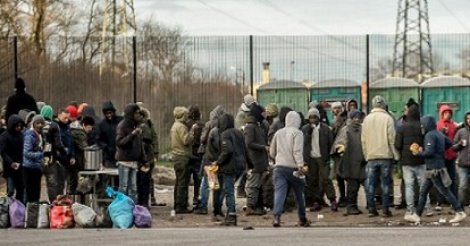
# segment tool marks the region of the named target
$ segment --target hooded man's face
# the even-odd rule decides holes
[[[448,121],[452,119],[452,112],[448,110],[444,112],[443,115],[443,119]]]
[[[108,120],[112,120],[115,114],[115,112],[111,110],[104,112],[105,118]]]
[[[22,132],[24,127],[24,124],[20,122],[21,123],[16,124],[15,129],[16,132]]]
[[[45,122],[41,120],[38,120],[34,122],[33,127],[36,132],[42,132],[43,127],[45,126]]]
[[[134,113],[134,116],[133,117],[136,122],[141,122],[143,118],[143,117],[140,110],[136,110]]]
[[[466,116],[466,120],[465,118],[466,124],[470,126],[470,114],[469,114],[467,115]]]
[[[354,111],[358,109],[358,106],[356,102],[354,101],[353,101],[349,103],[348,107],[348,111]]]

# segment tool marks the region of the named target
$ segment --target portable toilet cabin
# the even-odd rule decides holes
[[[419,95],[420,91],[419,84],[413,80],[407,78],[393,77],[378,80],[370,84],[369,93],[369,97],[368,99],[371,104],[373,98],[377,95],[384,97],[388,104],[388,110],[394,114],[397,119],[403,114],[405,105],[408,102],[409,98],[413,98],[415,101],[419,102]]]
[[[433,115],[437,120],[440,118],[439,113],[439,109],[441,105],[447,104],[454,110],[453,119],[457,122],[463,122],[465,113],[470,110],[470,81],[469,79],[456,76],[440,76],[438,77],[430,78],[421,84],[422,96],[422,104],[423,113],[426,114]]]
[[[343,106],[346,106],[346,102],[352,99],[356,100],[359,108],[361,108],[361,84],[355,81],[346,79],[328,79],[330,80],[325,80],[314,83],[310,88],[310,101],[315,101],[320,102],[324,101],[327,102],[328,107],[324,109],[327,110],[329,120],[334,119],[329,105],[334,102],[339,101],[343,103]]]
[[[268,83],[261,86],[257,89],[257,100],[261,105],[265,107],[268,103],[276,103],[279,108],[286,106],[291,108],[296,111],[301,112],[305,115],[308,110],[308,88],[303,84],[299,82],[284,80],[274,81]]]

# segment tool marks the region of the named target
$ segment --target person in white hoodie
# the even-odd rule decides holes
[[[280,218],[283,210],[288,188],[289,187],[293,189],[295,194],[298,211],[299,221],[298,225],[304,227],[309,227],[310,221],[306,218],[304,192],[305,183],[303,151],[304,139],[302,131],[299,130],[301,121],[299,114],[294,111],[290,111],[286,117],[286,124],[284,128],[276,132],[271,143],[269,152],[272,158],[276,160],[273,172],[274,194],[274,208],[273,212],[274,216],[273,227],[280,227]]]

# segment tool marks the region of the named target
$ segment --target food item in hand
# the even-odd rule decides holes
[[[410,146],[410,152],[411,150],[412,154],[416,154],[420,152],[419,150],[420,148],[419,144],[415,143],[412,143]]]

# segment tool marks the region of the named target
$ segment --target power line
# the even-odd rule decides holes
[[[293,41],[290,41],[281,36],[271,36],[275,38],[281,40],[284,42],[289,43],[299,48],[304,49],[313,53],[319,54],[329,58],[347,63],[358,66],[364,66],[361,64],[359,64],[355,62],[348,61],[348,60],[332,56],[326,53],[320,51],[314,50],[305,46],[299,44]],[[231,14],[225,11],[215,7],[209,4],[202,0],[197,0],[198,2],[214,11],[226,16],[230,18],[251,28],[261,32],[265,34],[267,34],[268,33],[264,30],[258,27],[252,25],[248,22],[244,21],[244,20],[234,16]]]
[[[464,29],[468,32],[470,32],[470,28],[458,17],[456,16],[442,0],[438,0],[442,6],[446,9],[449,14],[455,18]]]

